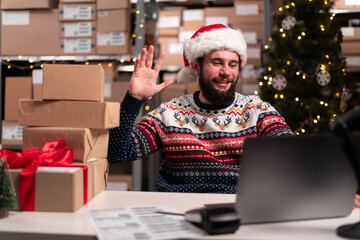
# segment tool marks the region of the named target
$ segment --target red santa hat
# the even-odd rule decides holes
[[[183,49],[184,68],[179,71],[177,78],[179,82],[187,82],[196,80],[197,76],[190,66],[190,64],[199,58],[204,56],[208,54],[214,50],[230,50],[235,52],[239,55],[240,59],[240,66],[246,64],[247,56],[246,51],[247,45],[245,40],[240,30],[235,30],[227,27],[222,24],[214,24],[205,26],[196,31],[190,39],[184,41]]]

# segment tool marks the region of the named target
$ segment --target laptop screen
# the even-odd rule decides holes
[[[242,223],[258,223],[282,221],[325,218],[346,216],[351,213],[357,186],[356,177],[346,156],[342,149],[340,140],[330,135],[305,135],[301,136],[270,138],[250,138],[245,141],[237,192],[236,208],[242,219]]]

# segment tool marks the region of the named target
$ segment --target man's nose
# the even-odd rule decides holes
[[[229,70],[229,66],[225,65],[224,64],[221,68],[220,73],[221,76],[229,76],[230,74]]]

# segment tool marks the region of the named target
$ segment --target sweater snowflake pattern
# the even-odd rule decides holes
[[[136,118],[143,102],[133,98],[128,93],[121,104],[120,127],[110,130],[108,158],[110,162],[124,162],[142,158],[156,151],[163,151],[164,157],[159,172],[157,185],[158,191],[178,192],[235,193],[243,146],[246,138],[261,136],[277,136],[294,135],[279,113],[270,104],[261,100],[258,96],[252,95],[247,96],[236,93],[234,101],[228,106],[218,106],[202,104],[199,100],[199,92],[182,96],[161,104],[159,107],[147,114],[134,126]]]

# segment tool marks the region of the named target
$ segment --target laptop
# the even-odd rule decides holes
[[[340,140],[331,135],[302,135],[304,136],[261,138],[247,138],[243,150],[242,162],[237,189],[237,198],[234,206],[240,215],[243,224],[275,222],[298,220],[342,217],[351,213],[357,188],[357,182],[355,174],[342,149]]]

